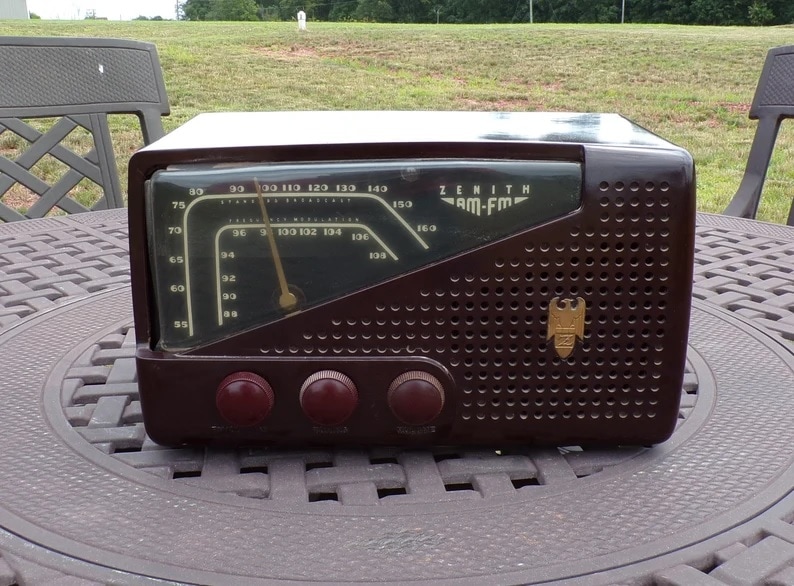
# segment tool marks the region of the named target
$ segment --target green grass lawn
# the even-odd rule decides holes
[[[16,35],[121,37],[155,42],[160,54],[173,114],[163,122],[169,131],[200,112],[229,110],[402,109],[617,112],[691,151],[697,163],[699,210],[721,212],[738,186],[756,125],[746,116],[767,49],[792,42],[794,28],[733,28],[638,25],[376,25],[309,22],[309,31],[299,35],[295,23],[244,23],[60,21],[2,21],[0,35]],[[767,181],[760,218],[784,222],[794,191],[794,134],[784,123]],[[112,121],[122,175],[126,177],[126,160],[139,144],[132,125],[122,118]],[[5,143],[0,135],[0,152],[8,152],[14,145]]]

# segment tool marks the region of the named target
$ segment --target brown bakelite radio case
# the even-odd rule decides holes
[[[132,156],[129,167],[129,220],[139,388],[145,426],[152,439],[163,444],[360,445],[654,444],[670,437],[677,420],[686,353],[692,276],[695,203],[694,167],[690,154],[619,116],[606,114],[411,112],[205,113]]]

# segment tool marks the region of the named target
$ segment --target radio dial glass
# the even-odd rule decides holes
[[[194,348],[243,330],[278,320],[341,296],[570,213],[581,205],[582,165],[570,161],[416,160],[286,164],[186,165],[155,172],[146,187],[149,251],[158,321],[151,347],[172,352]]]

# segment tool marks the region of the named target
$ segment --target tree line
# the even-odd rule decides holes
[[[794,1],[790,0],[187,0],[181,4],[183,17],[188,20],[294,20],[299,9],[305,11],[309,20],[421,23],[520,23],[530,22],[603,23],[625,22],[713,25],[769,25],[794,23]]]

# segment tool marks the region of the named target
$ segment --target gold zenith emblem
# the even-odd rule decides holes
[[[576,338],[583,339],[584,335],[585,316],[586,306],[584,299],[580,297],[576,297],[576,305],[572,307],[573,299],[562,299],[562,306],[558,304],[559,298],[555,297],[551,301],[549,306],[547,340],[554,338],[554,346],[560,358],[566,359],[573,351],[576,343]]]

